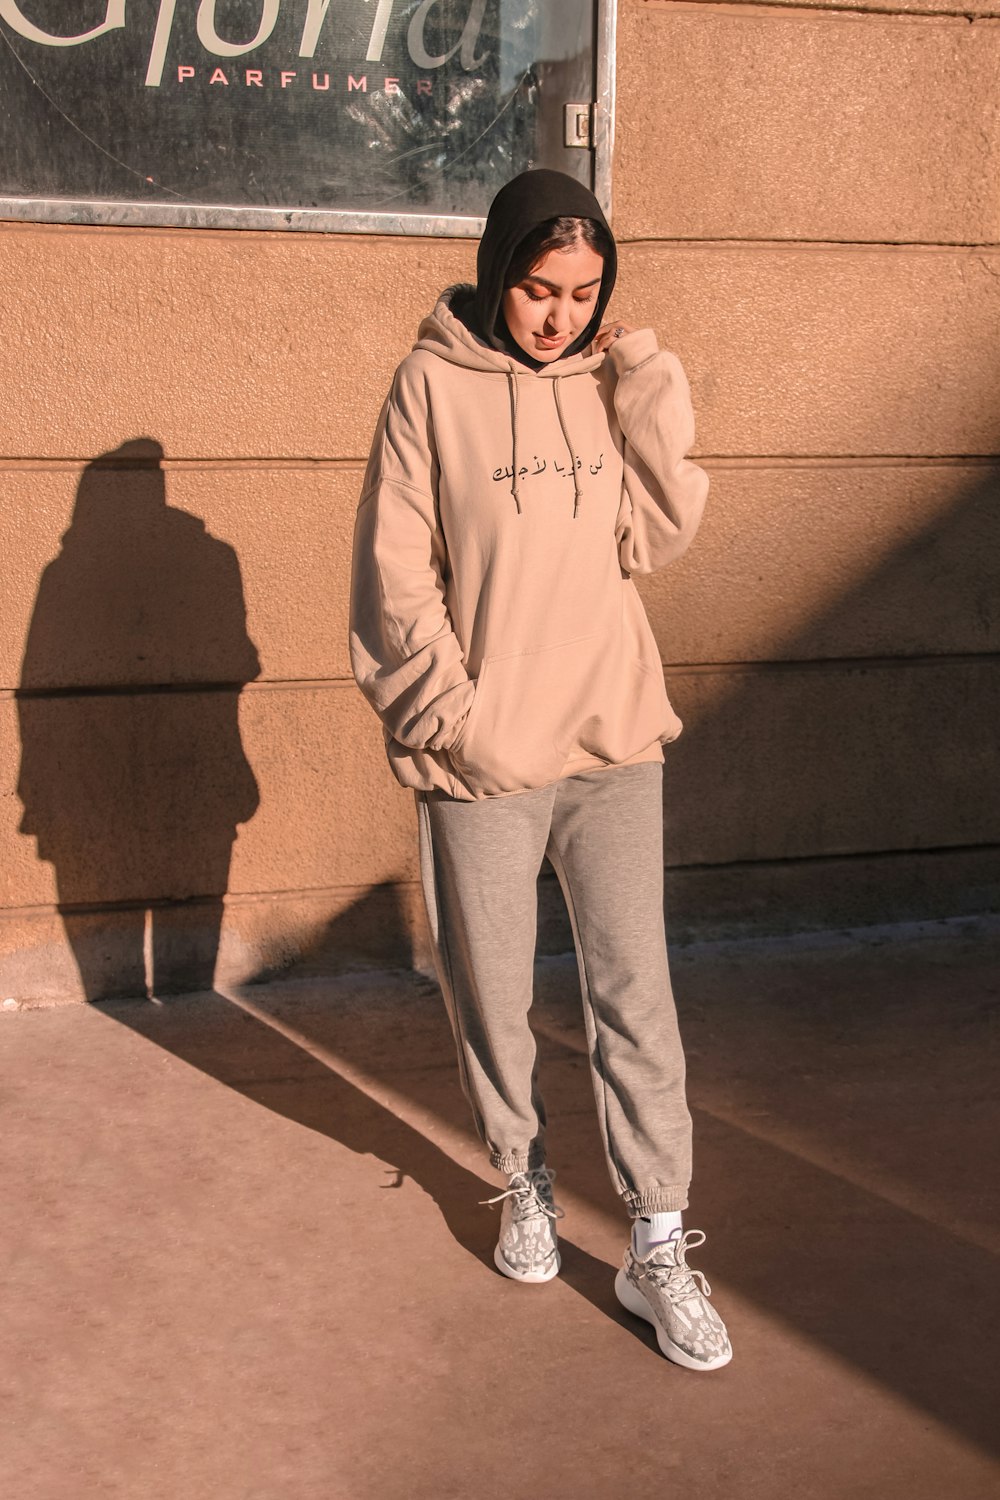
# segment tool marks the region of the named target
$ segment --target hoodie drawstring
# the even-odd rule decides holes
[[[581,492],[579,484],[576,461],[559,397],[559,383],[562,376],[554,376],[552,381],[554,398],[561,430],[568,449],[574,484],[574,501],[573,518],[577,516]]]
[[[517,408],[517,398],[516,377],[512,369],[507,369],[511,410],[512,456],[511,463],[512,476],[511,483],[511,491],[519,514],[522,510],[517,487],[517,459],[516,436]]]
[[[511,368],[506,371],[508,381],[511,411],[512,456],[511,461],[511,493],[517,506],[518,514],[522,512],[518,486],[517,449],[517,411],[518,403],[516,374]],[[559,391],[559,382],[562,376],[554,376],[552,380],[552,388],[559,424],[568,452],[574,485],[574,499],[573,518],[577,517],[582,492],[580,488],[576,460],[560,400]]]

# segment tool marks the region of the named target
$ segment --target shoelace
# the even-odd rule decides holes
[[[522,1173],[514,1174],[507,1189],[489,1200],[480,1200],[481,1205],[492,1205],[513,1197],[515,1210],[519,1221],[542,1213],[555,1220],[564,1217],[564,1210],[554,1204],[549,1204],[543,1195],[544,1188],[551,1194],[555,1171],[545,1166]]]
[[[697,1247],[705,1242],[706,1237],[703,1231],[692,1229],[687,1231],[677,1240],[655,1245],[643,1256],[633,1255],[636,1262],[644,1267],[645,1273],[654,1284],[668,1292],[672,1301],[684,1301],[700,1295],[711,1296],[711,1287],[704,1273],[686,1264],[686,1249]],[[656,1260],[657,1256],[669,1251],[669,1246],[674,1248],[674,1260],[665,1262]]]

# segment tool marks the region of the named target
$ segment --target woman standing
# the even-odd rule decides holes
[[[659,652],[631,575],[661,567],[685,550],[699,524],[709,483],[705,472],[684,457],[695,436],[688,384],[677,356],[659,348],[653,330],[601,322],[617,276],[615,242],[594,194],[563,172],[541,169],[521,173],[495,195],[478,252],[476,284],[447,287],[399,366],[379,416],[356,520],[349,641],[355,678],[382,721],[388,760],[399,783],[415,790],[423,889],[438,974],[456,1041],[462,1085],[492,1165],[507,1177],[495,1263],[505,1275],[526,1282],[548,1281],[560,1270],[551,1171],[545,1163],[545,1120],[529,1023],[536,939],[537,875],[546,855],[559,878],[573,924],[597,1107],[611,1177],[634,1226],[615,1289],[622,1304],[654,1325],[662,1353],[690,1369],[714,1369],[731,1359],[731,1346],[703,1275],[687,1267],[685,1251],[705,1236],[681,1226],[691,1172],[691,1122],[684,1093],[684,1060],[669,979],[663,917],[662,749],[682,728],[667,699]]]

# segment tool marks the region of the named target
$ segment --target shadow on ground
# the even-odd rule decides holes
[[[332,1049],[349,1065],[362,1066],[367,1074],[374,1063],[386,1080],[406,1081],[408,1096],[418,1109],[445,1107],[452,1126],[466,1127],[465,1105],[452,1078],[452,1045],[435,985],[418,978],[403,977],[403,1006],[353,1014],[361,1022],[354,1039],[364,1043],[352,1058],[351,1032],[320,1006],[304,1009],[279,988],[253,988],[253,1014],[219,993],[158,1005],[150,1002],[104,1003],[99,1008],[106,1015],[259,1105],[385,1165],[383,1189],[393,1191],[408,1177],[433,1199],[452,1237],[493,1275],[497,1218],[482,1204],[503,1186],[495,1173],[481,1177],[462,1166],[419,1131],[315,1054],[311,1048]],[[564,1278],[595,1306],[624,1324],[628,1321],[610,1291],[609,1268],[563,1236]],[[416,1001],[422,1013],[422,1036],[416,1050],[401,1038],[409,1018],[407,1001]],[[303,1045],[280,1030],[292,1015],[297,1028],[307,1021]],[[439,1082],[444,1070],[447,1086],[427,1091],[421,1084]]]
[[[986,1060],[996,1045],[995,1011],[975,986],[956,991],[947,964],[938,965],[952,993],[917,1006],[904,1003],[927,956],[889,948],[845,956],[773,954],[767,959],[776,997],[749,1022],[741,969],[716,958],[710,967],[722,980],[701,982],[696,958],[686,959],[679,1008],[693,1059],[691,1084],[696,1144],[696,1222],[709,1226],[712,1240],[700,1260],[721,1284],[989,1453],[1000,1451],[995,1417],[994,1352],[1000,1328],[995,1255],[948,1227],[946,1202],[937,1221],[863,1186],[857,1165],[866,1136],[875,1144],[903,1116],[923,1121],[904,1168],[897,1162],[900,1192],[955,1171],[971,1191],[978,1182],[983,1214],[996,1214],[987,1183],[997,1180],[989,1157],[999,1133]],[[248,1098],[387,1166],[386,1191],[408,1176],[434,1199],[452,1236],[491,1273],[496,1219],[478,1204],[494,1190],[365,1090],[386,1086],[414,1112],[469,1137],[465,1104],[459,1094],[451,1038],[435,986],[416,977],[395,976],[391,1002],[349,997],[341,979],[335,1006],[321,984],[247,990],[254,1014],[221,996],[172,1003],[101,1006],[103,1012]],[[563,1187],[610,1219],[620,1217],[601,1154],[576,993],[575,962],[550,960],[540,972],[541,1053],[555,1157]],[[611,1290],[614,1267],[576,1245],[566,1224],[563,1277],[585,1299],[652,1348],[651,1334],[620,1311]],[[963,1143],[935,1111],[935,1072],[943,1081],[964,1077],[984,1134],[979,1162],[950,1160]],[[745,1125],[714,1112],[710,1098],[730,1073],[739,1083],[737,1102],[755,1088],[772,1102],[766,1140],[748,1110]],[[803,1155],[795,1133],[802,1122],[829,1155],[823,1166]],[[829,1028],[835,1014],[838,1036],[855,1026],[857,1045],[839,1058]],[[901,1060],[895,1077],[870,1078],[894,1052]],[[781,1075],[796,1059],[817,1081]],[[837,974],[835,1005],[820,993],[831,971]],[[817,1018],[811,1035],[802,995],[810,994]],[[833,1056],[824,1082],[822,1048]]]

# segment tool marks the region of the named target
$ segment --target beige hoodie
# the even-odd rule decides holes
[[[695,438],[689,386],[680,362],[646,327],[624,335],[605,353],[582,352],[534,370],[476,339],[449,306],[470,287],[446,288],[399,367],[379,416],[356,518],[350,610],[350,652],[355,679],[381,719],[390,766],[401,785],[471,800],[523,791],[584,770],[662,758],[662,744],[677,737],[682,725],[668,702],[659,652],[631,575],[659,568],[684,552],[698,526],[708,490],[708,475],[684,456]]]

